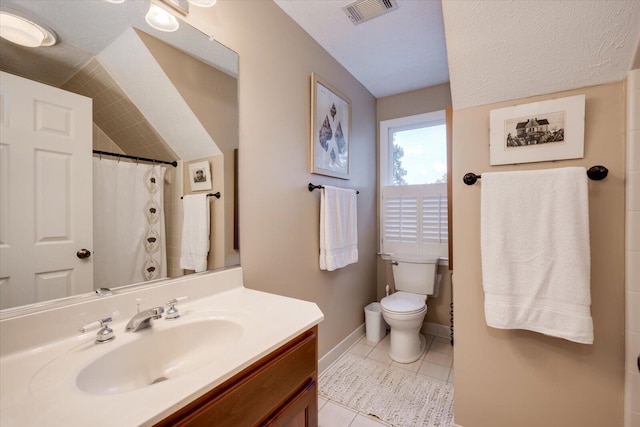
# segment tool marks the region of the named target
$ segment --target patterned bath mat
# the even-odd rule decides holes
[[[323,397],[341,404],[365,415],[371,415],[395,427],[453,427],[454,392],[452,385],[427,380],[410,372],[368,359],[347,353],[323,373],[319,379],[319,394]]]

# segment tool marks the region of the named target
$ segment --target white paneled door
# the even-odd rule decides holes
[[[92,251],[92,99],[46,85],[1,72],[0,77],[0,308],[18,306],[93,290],[92,256],[85,256]]]

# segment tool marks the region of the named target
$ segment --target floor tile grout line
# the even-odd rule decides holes
[[[403,369],[408,372],[446,383],[447,383],[453,369],[453,355],[445,352],[440,352],[431,348],[438,339],[440,344],[445,344],[450,345],[450,343],[444,338],[427,334],[423,334],[427,338],[428,344],[426,349],[419,359],[420,363],[417,369],[406,369],[401,366],[395,365],[393,360],[389,358],[385,361],[370,356],[375,349],[388,353],[388,345],[385,341],[391,339],[388,333],[383,339],[374,345],[370,345],[370,341],[366,340],[366,335],[364,335],[353,344],[328,367],[327,370],[335,363],[339,361],[347,353],[354,355],[381,363],[385,363],[389,367],[393,366],[399,369]],[[422,373],[420,371],[425,362],[446,368],[448,372],[445,379],[438,377]],[[451,365],[443,364],[430,360],[426,360],[429,351],[451,357]],[[366,355],[359,354],[351,351],[358,345],[369,347],[371,348]]]
[[[448,381],[453,371],[453,368],[426,361],[427,349],[420,359],[420,366],[417,371],[410,371],[397,366],[394,366],[392,361],[388,363],[367,356],[351,353],[347,350],[342,355],[338,357],[334,363],[336,363],[342,359],[346,354],[361,359],[368,359],[374,362],[386,365],[386,369],[392,368],[394,369],[406,371],[406,373],[414,376],[423,378],[426,380],[453,387],[453,383]],[[421,373],[420,368],[425,362],[442,367],[447,370],[446,378],[444,379]],[[389,426],[389,425],[370,417],[369,415],[346,406],[325,396],[321,397],[326,401],[325,405],[330,402],[356,414],[352,420],[348,423],[350,427],[356,420],[358,418],[358,414],[384,426]]]

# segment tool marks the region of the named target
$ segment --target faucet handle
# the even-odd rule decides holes
[[[103,319],[92,322],[80,328],[79,331],[83,333],[100,327],[100,329],[97,333],[95,343],[103,343],[111,341],[115,338],[113,331],[108,325],[109,322],[112,322],[113,317],[108,317]]]
[[[165,316],[165,320],[174,320],[181,316],[180,315],[177,308],[175,306],[178,302],[183,301],[188,299],[188,296],[180,296],[182,297],[177,297],[171,300],[166,302],[166,305],[170,307],[167,311]]]

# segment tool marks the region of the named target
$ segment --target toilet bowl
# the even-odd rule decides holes
[[[427,312],[427,308],[424,299],[416,298],[416,295],[402,292],[397,292],[381,300],[382,314],[385,321],[389,324],[391,329],[390,336],[391,343],[389,353],[390,358],[395,361],[401,363],[411,363],[419,359],[425,350],[426,344],[425,336],[420,335],[420,330]]]
[[[435,256],[410,257],[406,256],[392,256],[392,268],[396,292],[382,299],[380,303],[383,317],[390,327],[390,339],[391,343],[389,353],[391,359],[400,363],[412,363],[420,358],[426,347],[426,338],[419,333],[427,312],[427,295],[434,295],[436,280],[437,267],[439,258]]]

